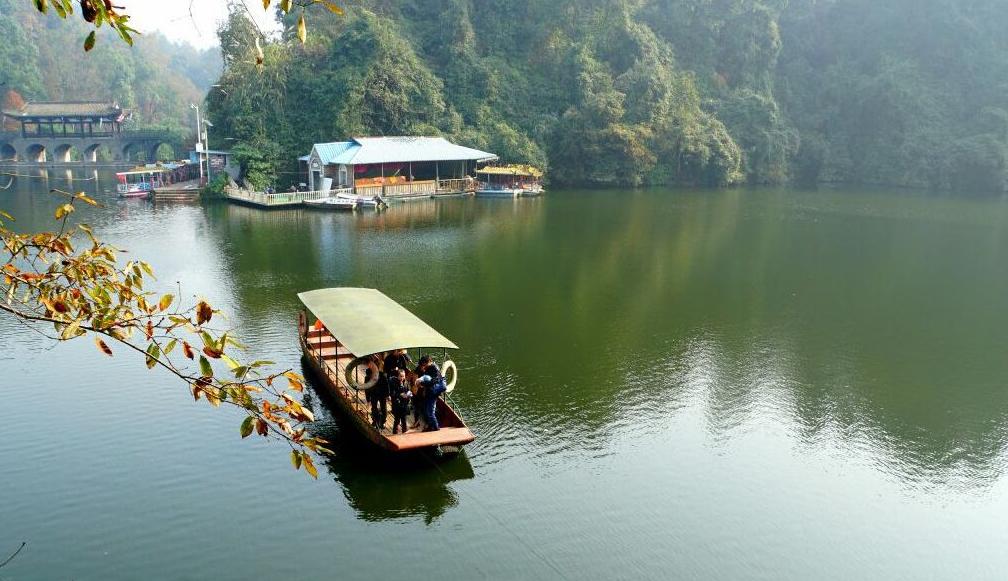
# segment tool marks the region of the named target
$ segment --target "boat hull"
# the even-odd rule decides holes
[[[330,211],[347,211],[351,212],[357,209],[358,205],[356,201],[339,198],[329,198],[329,199],[313,201],[306,200],[302,202],[305,207],[314,209]]]
[[[482,190],[477,190],[476,195],[486,197],[520,197],[522,190],[520,189],[480,189]]]

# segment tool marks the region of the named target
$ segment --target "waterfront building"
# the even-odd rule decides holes
[[[344,190],[362,196],[380,196],[384,198],[428,197],[440,194],[462,193],[476,190],[474,175],[478,164],[499,159],[494,154],[458,145],[440,137],[360,137],[345,141],[315,144],[307,159],[308,188],[313,191]]]

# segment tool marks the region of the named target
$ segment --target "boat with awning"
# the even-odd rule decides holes
[[[502,196],[513,197],[536,196],[543,194],[542,178],[544,173],[540,169],[527,165],[498,165],[483,167],[477,171],[477,175],[480,180],[476,194],[480,196]]]
[[[395,452],[435,448],[450,452],[473,441],[475,437],[451,402],[449,393],[455,388],[458,377],[457,365],[446,359],[448,351],[459,349],[455,344],[405,308],[378,290],[363,288],[327,288],[300,293],[298,296],[305,308],[299,318],[299,337],[306,360],[356,428],[371,441],[384,449]],[[425,431],[426,426],[415,424],[404,433],[393,434],[391,413],[380,426],[375,424],[365,393],[380,378],[383,355],[394,351],[405,351],[416,362],[424,355],[438,357],[450,392],[436,402],[436,417],[441,427],[435,431]],[[408,373],[410,386],[416,383],[416,374]]]

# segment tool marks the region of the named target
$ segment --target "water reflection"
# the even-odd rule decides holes
[[[311,427],[312,435],[330,441],[335,455],[325,458],[325,469],[342,486],[344,494],[359,518],[366,521],[381,521],[393,519],[421,519],[429,526],[459,502],[450,485],[456,481],[473,479],[474,472],[465,452],[449,459],[437,458],[427,453],[408,454],[395,456],[376,452],[374,445],[361,436],[339,412],[338,404],[318,380],[306,364],[301,368],[313,391],[304,395],[305,404],[315,413],[317,420]]]
[[[918,223],[931,217],[918,208],[909,219],[885,203],[873,208],[828,196],[809,197],[788,192],[646,193],[619,195],[598,192],[540,200],[448,200],[401,204],[382,214],[340,215],[213,206],[208,211],[231,245],[226,257],[238,281],[239,304],[253,312],[272,307],[294,317],[296,290],[335,285],[379,286],[439,326],[465,348],[459,359],[467,376],[461,403],[502,448],[482,451],[507,457],[507,446],[526,439],[600,452],[621,431],[655,429],[669,413],[702,413],[713,439],[720,440],[772,416],[791,424],[806,445],[816,446],[826,434],[879,455],[886,470],[911,484],[926,481],[951,482],[965,475],[979,487],[999,475],[1008,395],[990,382],[1008,370],[994,346],[1007,322],[1006,310],[981,307],[1003,303],[1008,276],[987,266],[1001,263],[1008,218],[999,204],[1000,220],[991,219],[989,203],[977,208],[962,200],[937,201],[934,220],[959,219],[964,226],[938,235]]]
[[[152,205],[144,201],[115,199],[110,175],[58,177],[40,169],[0,194],[4,209],[19,217],[18,227],[49,225],[56,200],[41,192],[53,187],[82,188],[100,197],[106,207],[80,213],[110,236],[131,239],[141,251],[146,235],[177,261],[196,251],[221,262],[205,270],[232,299],[238,321],[277,351],[295,352],[296,293],[307,288],[356,284],[381,288],[463,345],[457,360],[465,376],[459,402],[484,437],[475,446],[490,458],[507,459],[529,445],[604,455],[613,439],[629,432],[654,433],[673,415],[700,416],[713,442],[725,442],[773,418],[811,450],[833,441],[878,458],[879,468],[911,485],[964,482],[983,488],[1000,475],[1006,442],[1007,393],[996,379],[1008,375],[1008,362],[997,348],[1008,325],[1008,271],[997,266],[1008,263],[1008,205],[1005,201],[769,191],[612,193],[586,192],[529,200],[451,199],[398,204],[385,213],[331,214],[294,209],[268,212],[220,203],[197,206]]]

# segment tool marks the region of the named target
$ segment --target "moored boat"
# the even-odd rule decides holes
[[[436,417],[441,429],[428,431],[416,423],[403,433],[393,434],[391,414],[382,425],[375,426],[365,391],[378,377],[380,371],[376,362],[379,354],[402,350],[430,355],[439,350],[443,357],[449,349],[456,350],[457,346],[406,309],[379,291],[365,288],[331,288],[305,292],[298,295],[305,308],[299,319],[299,336],[305,359],[321,381],[321,385],[334,396],[344,414],[366,438],[381,448],[393,452],[428,449],[438,449],[449,453],[474,440],[475,436],[456,409],[445,399],[436,400]],[[456,365],[449,361],[443,361],[443,373],[451,378],[447,385],[451,392],[458,378]]]
[[[527,197],[541,195],[544,191],[541,181],[544,173],[535,167],[524,165],[508,165],[506,166],[489,166],[478,170],[477,174],[484,177],[476,191],[476,195],[483,196]]]
[[[359,203],[354,199],[344,198],[337,196],[330,197],[317,200],[304,200],[303,203],[306,207],[310,208],[333,211],[353,211],[357,209]]]
[[[202,185],[200,180],[196,180],[196,165],[185,162],[166,162],[136,167],[131,170],[117,173],[117,192],[120,197],[128,198],[149,197],[151,193],[161,189],[168,189],[172,185],[195,180],[197,190]]]
[[[365,196],[348,193],[338,193],[336,197],[343,199],[355,201],[357,205],[356,208],[378,210],[386,209],[388,205],[381,196],[377,195],[371,196]]]

